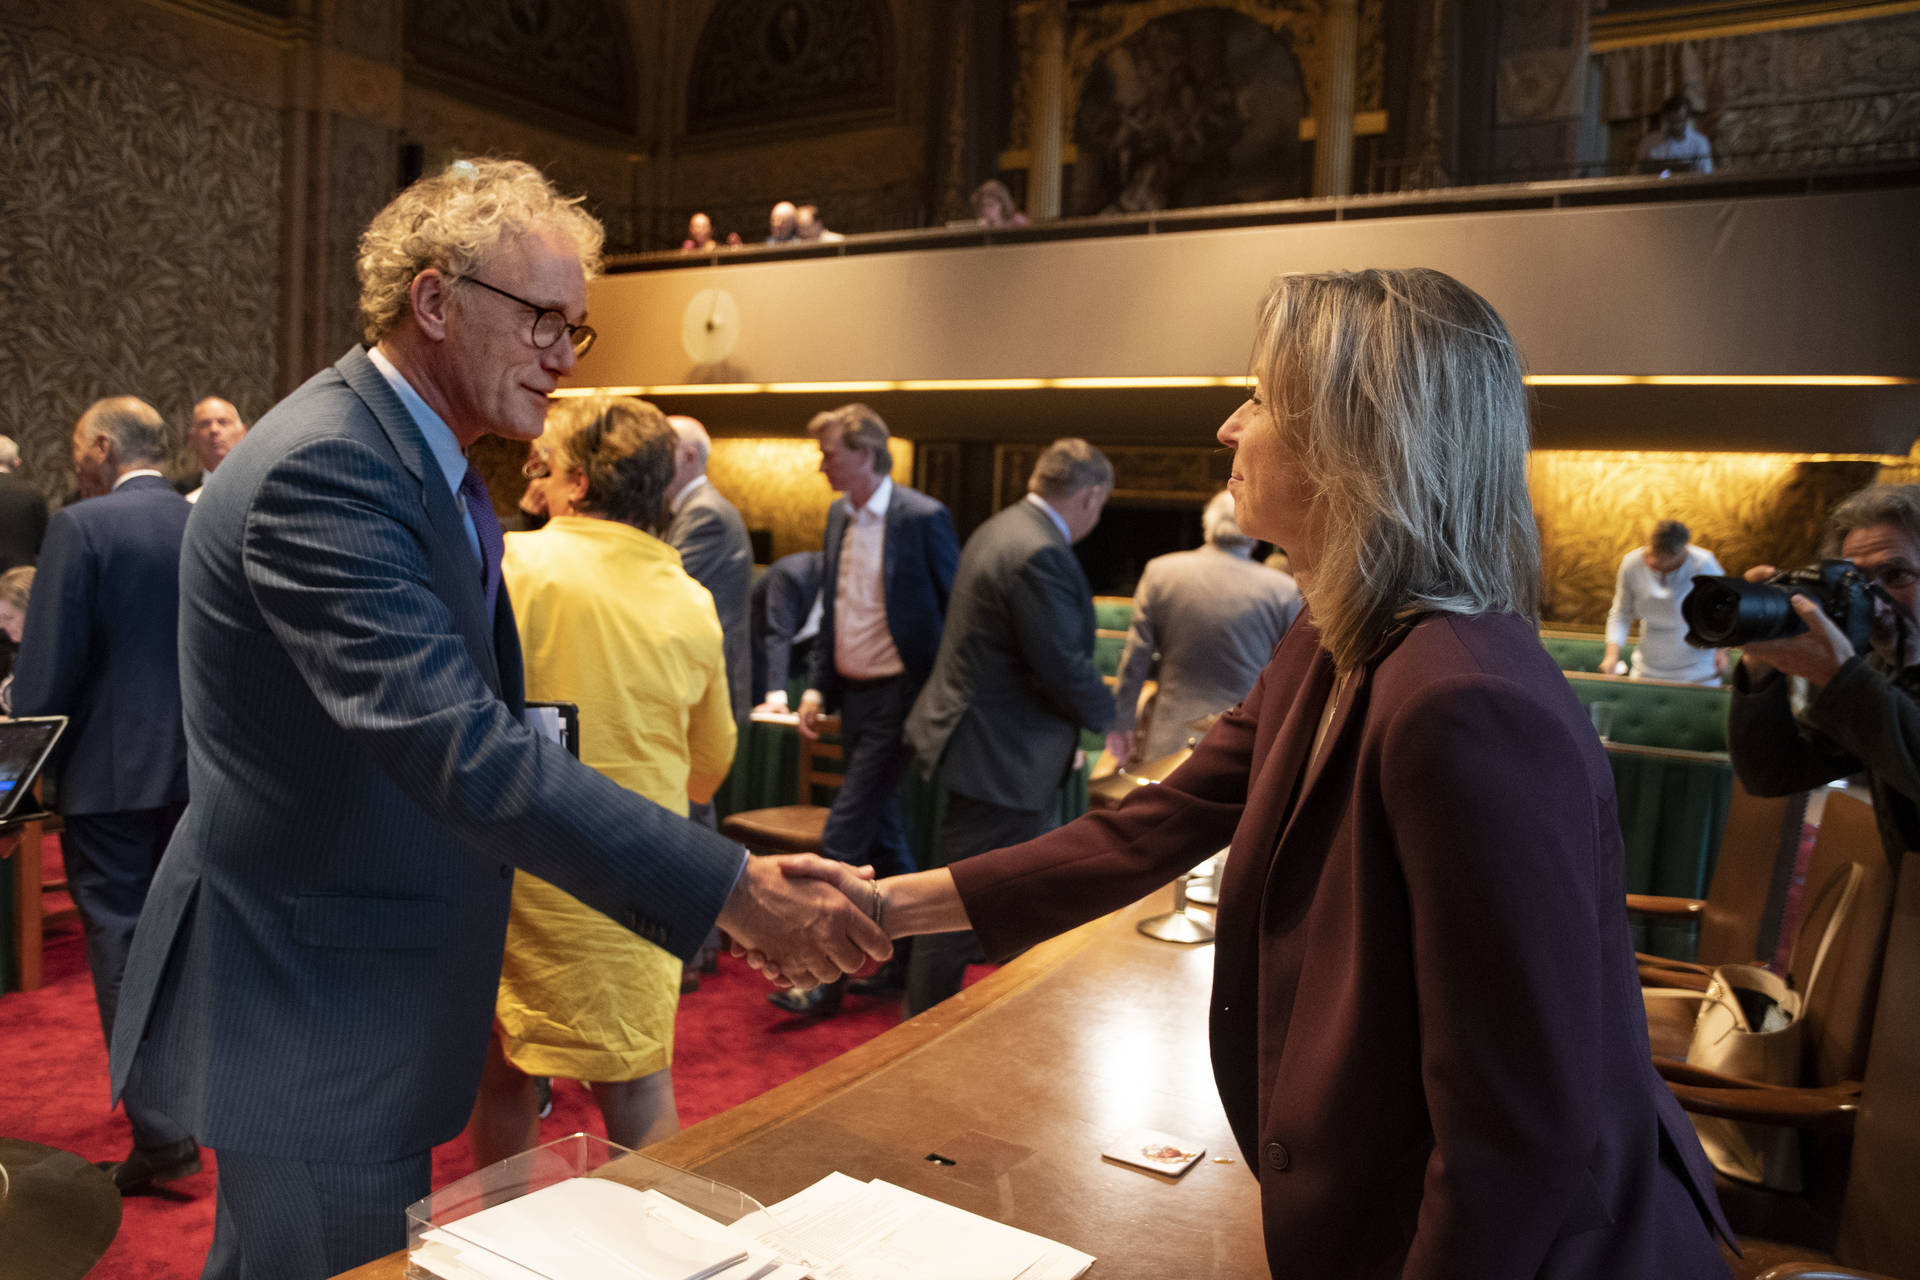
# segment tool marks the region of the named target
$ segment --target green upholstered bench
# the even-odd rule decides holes
[[[1696,898],[1704,895],[1725,823],[1733,774],[1726,750],[1726,723],[1729,694],[1726,688],[1612,677],[1589,671],[1567,671],[1567,680],[1582,703],[1611,702],[1614,706],[1608,754],[1615,780],[1619,818],[1626,854],[1628,892]],[[1637,949],[1681,959],[1691,959],[1695,941],[1693,924],[1638,920],[1633,924]]]
[[[1605,644],[1603,636],[1590,633],[1541,629],[1540,640],[1561,670],[1571,672],[1597,672],[1604,653]]]
[[[1604,675],[1590,671],[1566,671],[1567,677],[1581,703],[1609,702],[1613,704],[1611,739],[1617,743],[1700,752],[1725,752],[1729,692],[1723,687],[1640,680]]]

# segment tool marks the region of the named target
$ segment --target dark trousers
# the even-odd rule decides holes
[[[900,785],[914,757],[903,738],[904,724],[917,689],[905,675],[876,681],[846,681],[841,697],[841,740],[845,761],[845,777],[834,799],[823,835],[823,855],[853,865],[871,864],[880,878],[917,870],[907,839],[899,801]]]
[[[155,871],[184,807],[175,805],[154,809],[66,816],[61,848],[70,893],[81,918],[88,960],[104,1035],[110,1046],[117,1002],[133,935]],[[136,1075],[121,1096],[137,1148],[149,1149],[184,1140],[188,1133],[165,1114],[146,1103]]]
[[[430,1192],[431,1152],[423,1152],[382,1163],[332,1163],[263,1156],[219,1149],[215,1231],[201,1280],[322,1280],[407,1247],[406,1208]]]
[[[939,834],[938,857],[942,866],[974,855],[1033,839],[1054,828],[1054,808],[1034,811],[1014,809],[950,791]],[[976,938],[971,930],[916,936],[908,965],[905,1014],[913,1017],[961,990],[965,969],[976,949]]]

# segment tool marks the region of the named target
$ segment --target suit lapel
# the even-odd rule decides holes
[[[433,589],[446,605],[494,694],[504,697],[502,652],[496,633],[497,618],[504,612],[512,631],[512,615],[503,588],[495,619],[486,618],[484,586],[474,563],[461,514],[441,468],[407,409],[362,347],[357,346],[336,362],[335,369],[369,408],[403,466],[418,484],[432,539],[429,549]],[[514,668],[518,680],[517,641]]]
[[[884,520],[882,589],[883,599],[887,599],[894,579],[901,533],[905,519],[905,492],[903,486],[895,484]],[[891,612],[889,599],[889,617]]]

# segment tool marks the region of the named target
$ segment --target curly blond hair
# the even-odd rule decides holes
[[[405,189],[374,217],[360,238],[356,263],[364,337],[370,345],[396,330],[411,313],[410,286],[424,269],[436,268],[448,276],[466,276],[500,239],[536,228],[558,231],[573,242],[589,280],[600,272],[604,230],[600,222],[581,207],[582,199],[562,197],[538,170],[522,161],[484,159],[458,160],[436,176],[421,179]]]

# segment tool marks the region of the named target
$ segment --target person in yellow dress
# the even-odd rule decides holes
[[[581,759],[612,780],[684,815],[690,801],[707,801],[728,772],[737,740],[725,675],[721,627],[710,594],[683,571],[679,554],[662,540],[676,436],[659,410],[637,399],[598,396],[556,401],[526,470],[544,483],[551,520],[541,531],[508,534],[503,566],[524,653],[527,698],[579,704]],[[468,1131],[477,1168],[530,1148],[539,1140],[535,1076],[588,1081],[612,1141],[636,1149],[678,1131],[670,1065],[682,966],[676,959],[535,876],[516,871],[493,1041]]]

